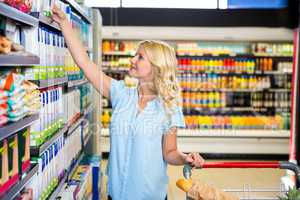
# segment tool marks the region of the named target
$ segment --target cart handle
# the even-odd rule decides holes
[[[296,175],[298,181],[300,182],[300,170],[299,166],[294,163],[286,161],[276,161],[272,162],[208,162],[204,163],[202,167],[197,169],[206,168],[272,168],[285,169],[292,170]],[[186,179],[189,179],[191,176],[191,171],[192,167],[189,165],[185,165],[183,169],[183,174]]]

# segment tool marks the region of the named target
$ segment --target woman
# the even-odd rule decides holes
[[[89,80],[100,93],[111,100],[113,112],[111,120],[110,131],[110,136],[111,146],[108,167],[108,190],[109,198],[115,200],[143,200],[161,200],[166,199],[168,178],[167,177],[167,164],[178,165],[182,165],[188,163],[195,167],[201,167],[204,162],[203,158],[197,153],[185,154],[177,150],[176,135],[178,127],[185,127],[184,119],[180,105],[180,91],[178,83],[176,79],[176,68],[177,62],[174,49],[162,42],[154,41],[144,41],[140,43],[136,54],[131,60],[131,67],[129,71],[129,75],[139,80],[139,84],[137,89],[130,89],[126,87],[123,81],[118,81],[111,78],[106,75],[100,70],[98,70],[96,65],[89,60],[87,54],[72,30],[71,24],[67,20],[65,14],[54,5],[52,10],[53,14],[51,18],[59,24],[66,41],[68,47],[77,65],[82,69]]]

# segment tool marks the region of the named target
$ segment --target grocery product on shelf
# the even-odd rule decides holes
[[[91,92],[92,90],[92,86],[90,85],[83,85],[78,88],[80,92],[80,110],[82,111],[89,105],[93,102],[91,102],[92,98],[92,94]]]
[[[32,0],[4,0],[5,3],[25,13],[29,13],[30,12],[32,7],[32,2],[33,4]]]
[[[262,56],[268,55],[269,56],[293,56],[293,45],[289,43],[278,43],[280,44],[272,43],[274,44],[268,43],[256,43],[252,45],[252,51],[255,55]]]
[[[50,146],[38,157],[33,159],[38,163],[40,167],[37,176],[33,177],[27,187],[33,190],[34,199],[47,199],[55,189],[58,185],[62,178],[66,176],[69,171],[69,166],[71,166],[72,162],[76,157],[79,153],[81,148],[81,126],[73,131],[71,135],[66,138],[62,135]]]
[[[235,115],[215,115],[211,116],[205,115],[185,115],[185,121],[187,128],[194,129],[255,129],[253,130],[262,129],[282,130],[283,129],[288,130],[290,125],[288,120],[285,120],[287,116],[279,115],[273,116],[259,115],[245,116],[239,115],[241,116]]]
[[[120,53],[120,55],[134,55],[135,53],[138,42],[136,41],[122,41],[108,40],[104,40],[102,46],[102,51],[104,55],[118,55],[116,54]]]
[[[68,125],[72,124],[79,118],[81,113],[80,110],[80,93],[79,89],[75,89],[71,91],[63,94],[64,106],[64,120]]]
[[[63,87],[54,87],[50,89],[50,88],[42,90],[40,94],[41,98],[40,100],[42,105],[40,109],[39,114],[40,118],[31,126],[31,146],[39,146],[42,144],[62,127],[65,122],[63,116],[64,118],[64,110]]]
[[[223,54],[228,55],[245,54],[249,53],[249,48],[243,43],[229,43],[223,42],[225,43],[219,42],[176,42],[176,51],[178,55],[206,55],[204,54],[221,55]]]
[[[5,122],[14,122],[18,121],[28,115],[38,113],[40,105],[38,101],[40,96],[35,95],[38,93],[37,86],[30,82],[25,80],[21,74],[13,73],[9,71],[3,71],[2,77],[0,80],[0,90],[2,91],[1,106],[2,126],[5,125]],[[32,99],[32,102],[27,101]]]
[[[0,188],[0,198],[2,198],[6,191],[7,191],[14,185],[18,183],[20,177],[22,177],[30,168],[30,155],[29,151],[30,129],[24,129],[5,139],[0,142],[0,158],[1,172],[0,179],[1,177]]]
[[[10,52],[11,50],[12,43],[9,39],[5,37],[0,35],[0,54],[6,54]]]
[[[102,127],[104,128],[108,128],[109,126],[110,121],[111,117],[111,110],[109,109],[103,109],[101,117],[100,121],[101,119]]]

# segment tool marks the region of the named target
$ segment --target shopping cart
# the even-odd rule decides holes
[[[295,164],[287,161],[275,162],[277,161],[273,162],[207,162],[200,168],[196,168],[198,169],[211,168],[269,168],[286,169],[291,170],[294,172],[298,182],[300,182],[300,167]],[[284,194],[287,190],[282,184],[279,188],[273,189],[256,189],[252,188],[249,186],[245,186],[242,188],[237,189],[223,190],[226,192],[237,193],[241,200],[279,200],[278,196],[280,196]],[[185,165],[183,169],[183,174],[186,179],[188,179],[192,176],[191,171],[192,167],[189,165]],[[263,197],[254,195],[258,193],[276,193],[276,196],[272,197]]]

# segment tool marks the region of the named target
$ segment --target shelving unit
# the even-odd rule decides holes
[[[57,78],[45,80],[32,81],[34,82],[39,86],[39,90],[40,89],[46,88],[54,86],[63,85],[68,83],[68,81],[67,77],[62,77],[64,78]]]
[[[89,104],[84,110],[82,114],[84,116],[88,115],[92,110],[93,106],[92,104]]]
[[[71,133],[83,122],[84,118],[84,116],[81,116],[77,121],[68,128],[68,134],[67,135],[73,134]]]
[[[48,200],[53,200],[57,199],[58,194],[59,194],[63,187],[66,182],[75,171],[76,168],[82,159],[83,155],[82,152],[70,167],[68,170],[67,169],[64,175],[61,179],[58,185],[49,197]]]
[[[83,139],[84,143],[83,141],[83,147],[86,147],[87,144],[92,135],[91,133],[87,133],[89,134],[84,138]]]
[[[91,153],[87,145],[95,130],[89,127],[89,134],[82,138],[82,130],[81,125],[84,120],[89,120],[91,124],[98,124],[98,118],[93,117],[95,105],[92,103],[87,106],[76,115],[72,116],[72,111],[67,110],[63,117],[57,113],[58,104],[63,102],[70,95],[76,102],[80,102],[73,97],[77,97],[86,100],[84,95],[90,95],[90,88],[81,85],[88,84],[86,78],[75,80],[82,76],[71,59],[70,54],[62,56],[66,51],[65,42],[62,37],[60,27],[48,17],[43,14],[36,12],[29,15],[1,2],[0,5],[0,16],[11,20],[17,27],[18,34],[22,35],[22,41],[15,40],[16,43],[21,43],[25,48],[25,52],[20,52],[5,54],[0,54],[0,66],[4,69],[9,69],[13,70],[17,67],[16,73],[24,73],[25,77],[35,79],[39,76],[40,80],[28,80],[38,85],[39,92],[45,96],[40,95],[44,112],[41,112],[44,118],[38,115],[34,115],[28,116],[14,123],[7,124],[0,128],[0,141],[13,135],[22,130],[30,132],[38,142],[31,140],[32,144],[39,143],[43,140],[45,142],[39,146],[30,146],[30,157],[38,162],[48,160],[46,165],[51,166],[55,161],[49,156],[56,151],[55,156],[58,151],[65,153],[61,148],[66,143],[70,144],[70,141],[76,141],[79,145],[80,152],[72,162],[71,166],[64,166],[58,171],[49,176],[49,174],[40,174],[44,172],[36,165],[27,173],[18,172],[19,177],[24,176],[24,178],[8,190],[1,199],[14,199],[26,188],[36,189],[34,185],[38,176],[47,176],[47,187],[39,185],[39,191],[34,191],[40,195],[46,195],[52,187],[56,177],[61,171],[65,170],[65,173],[56,189],[48,199],[55,199],[65,183],[73,173],[86,152]],[[98,48],[93,48],[94,38],[94,34],[99,34],[99,24],[94,24],[97,29],[97,33],[91,33],[93,21],[90,19],[91,9],[87,12],[78,3],[73,0],[60,0],[69,5],[61,5],[70,8],[73,15],[70,15],[74,27],[82,32],[85,48],[90,57],[98,53]],[[78,116],[80,117],[71,125],[63,124]],[[27,45],[30,34],[33,36],[33,46]],[[10,34],[16,34],[3,30],[2,34],[9,38]],[[61,123],[64,125],[53,134],[55,128],[61,127]],[[23,26],[28,30],[25,35]],[[93,36],[93,42],[86,42],[91,39]],[[28,52],[33,52],[40,55],[34,55]],[[64,119],[65,116],[72,119]],[[75,109],[79,109],[78,104]],[[35,120],[40,120],[35,124]],[[98,39],[95,43],[99,44]],[[44,67],[40,72],[41,67]],[[29,144],[27,139],[26,144]],[[79,149],[76,150],[76,155]]]
[[[7,55],[0,55],[0,66],[4,67],[15,66],[29,66],[38,65],[40,61],[38,56],[30,55],[21,55],[13,53],[11,53]]]
[[[66,125],[61,129],[59,130],[50,138],[43,144],[41,146],[35,147],[31,147],[30,150],[30,154],[34,156],[39,156],[53,144],[57,139],[58,138],[62,135],[68,131],[68,127]]]
[[[3,200],[13,200],[20,192],[26,185],[30,180],[38,171],[38,164],[34,165],[36,166],[31,167],[33,168],[26,174],[26,176],[22,179],[15,185],[11,188],[9,190],[5,195],[6,196],[1,197],[1,200],[3,197]]]
[[[203,153],[232,154],[288,154],[288,146],[290,130],[288,130],[289,125],[283,124],[284,130],[270,129],[271,126],[262,126],[260,121],[252,118],[261,118],[271,123],[282,123],[286,123],[286,113],[290,112],[290,105],[280,101],[287,101],[285,93],[291,92],[290,86],[286,84],[280,86],[278,81],[287,82],[292,74],[291,62],[293,61],[291,50],[291,44],[292,38],[285,40],[272,42],[263,40],[262,45],[268,45],[268,54],[255,53],[262,50],[258,48],[259,40],[253,39],[241,39],[234,41],[229,40],[197,39],[178,39],[158,36],[154,33],[152,38],[165,41],[175,48],[178,61],[179,82],[182,86],[183,110],[186,119],[187,129],[178,131],[178,145],[180,149],[186,152],[198,151]],[[115,30],[109,29],[104,33],[103,52],[103,71],[118,79],[123,79],[128,72],[121,67],[127,65],[130,58],[134,55],[133,51],[139,40],[131,34],[131,28],[124,30],[118,26]],[[103,152],[109,151],[109,140],[108,129],[103,129],[101,143]],[[272,45],[280,45],[285,48],[285,53],[280,53],[278,48]],[[119,31],[123,35],[119,37],[113,34]],[[216,127],[228,127],[233,129],[216,129]],[[201,52],[225,52],[229,53],[198,53]],[[233,128],[244,126],[243,130]],[[241,103],[240,98],[248,98]],[[212,129],[201,129],[206,126]],[[200,119],[204,123],[208,124],[200,124]],[[111,108],[107,107],[109,114]],[[260,124],[255,127],[255,123]]]
[[[73,9],[79,14],[83,17],[84,20],[90,24],[92,24],[92,23],[90,19],[84,11],[80,6],[80,5],[73,0],[63,0],[63,2],[70,4]]]
[[[6,138],[23,129],[29,126],[36,120],[39,118],[39,115],[37,114],[29,116],[28,116],[16,122],[12,123],[9,124],[5,126],[0,128],[0,141]]]
[[[16,22],[21,24],[35,27],[38,26],[38,20],[35,18],[18,10],[7,5],[2,2],[0,2],[0,11],[1,15],[2,15],[8,18],[15,20]]]
[[[86,80],[77,80],[73,81],[68,81],[68,86],[69,88],[76,87],[77,87],[84,84],[88,83],[88,81]]]

